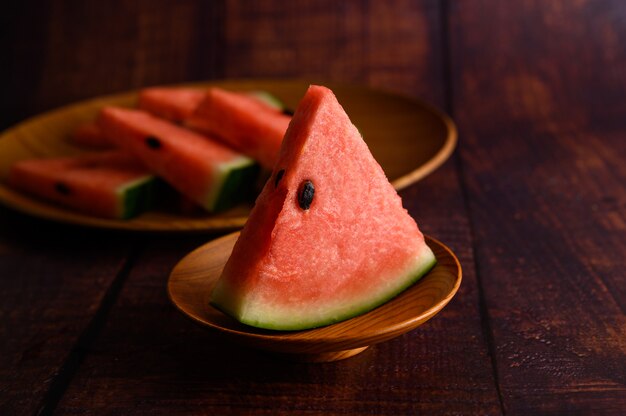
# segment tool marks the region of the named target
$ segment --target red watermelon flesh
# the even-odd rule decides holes
[[[87,122],[80,125],[75,129],[70,137],[71,144],[72,143],[82,147],[86,147],[96,149],[109,149],[114,147],[114,146],[110,139],[105,136],[102,131],[96,123],[97,122]]]
[[[109,218],[124,219],[137,215],[150,207],[156,187],[156,179],[130,155],[116,151],[110,151],[82,156],[47,159],[35,159],[18,161],[12,166],[7,180],[9,185],[16,189],[82,212],[91,215]]]
[[[192,88],[174,87],[152,87],[141,90],[139,94],[138,107],[155,115],[177,123],[182,121],[190,117],[205,97],[206,91]],[[266,91],[260,90],[254,90],[238,93],[237,94],[255,99],[262,105],[279,112],[286,114],[289,112],[284,103],[274,95]]]
[[[143,111],[108,106],[101,111],[98,121],[99,125],[107,136],[114,138],[117,145],[135,155],[147,167],[177,190],[209,211],[218,211],[226,208],[236,201],[248,184],[253,183],[256,170],[254,161],[209,138],[151,115]]]
[[[257,327],[281,330],[295,330],[316,327],[340,321],[365,312],[383,303],[413,284],[435,264],[435,258],[413,219],[402,206],[402,201],[371,154],[364,141],[330,90],[320,86],[311,86],[297,109],[286,135],[272,176],[265,186],[237,242],[212,295],[212,304],[242,322]],[[313,184],[315,193],[306,195],[307,181]]]
[[[188,88],[153,87],[144,89],[139,94],[138,107],[160,117],[176,122],[181,122],[192,114],[204,98],[205,92],[201,90]]]
[[[185,120],[185,124],[199,131],[215,135],[229,145],[255,159],[263,166],[272,170],[278,156],[282,140],[291,118],[279,110],[268,105],[257,98],[217,88],[210,88],[194,113],[189,118]]]

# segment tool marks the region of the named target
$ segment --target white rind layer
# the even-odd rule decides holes
[[[117,217],[125,217],[127,205],[126,204],[125,196],[128,192],[134,188],[145,185],[147,183],[155,179],[154,175],[147,174],[116,188],[115,193],[117,198],[117,202],[116,213]]]
[[[213,180],[211,185],[203,201],[197,201],[211,212],[214,209],[218,201],[223,190],[223,187],[230,174],[233,170],[241,169],[254,164],[254,160],[246,156],[239,156],[231,160],[215,165]]]
[[[226,298],[225,294],[234,292],[218,285],[214,293],[211,303],[228,314],[235,317],[243,323],[255,327],[278,330],[300,330],[323,326],[342,321],[365,313],[383,304],[413,285],[435,265],[436,259],[431,249],[424,243],[412,262],[403,270],[394,272],[392,276],[385,280],[388,284],[374,292],[368,293],[366,298],[342,299],[332,303],[321,304],[317,302],[310,305],[298,305],[294,307],[282,307],[278,305],[258,302],[252,300]]]

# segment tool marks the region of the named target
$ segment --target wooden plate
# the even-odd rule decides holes
[[[76,213],[29,197],[13,191],[4,184],[9,168],[14,161],[27,158],[40,158],[77,154],[86,152],[67,143],[67,138],[74,128],[82,122],[94,119],[99,109],[106,105],[132,106],[136,103],[137,92],[128,93],[98,98],[61,108],[30,119],[2,133],[0,139],[0,202],[28,214],[57,221],[102,228],[164,232],[201,232],[240,228],[245,222],[251,206],[242,205],[218,215],[184,216],[169,212],[153,211],[127,221],[102,219]],[[355,124],[359,128],[373,153],[396,188],[401,189],[419,180],[440,166],[450,155],[456,145],[456,129],[451,119],[431,106],[410,98],[362,87],[326,84],[333,90]],[[255,80],[225,81],[187,85],[195,87],[206,87],[214,85],[234,90],[265,90],[273,93],[294,110],[309,84],[303,81]]]
[[[431,247],[438,261],[436,266],[413,286],[387,303],[363,315],[332,325],[311,330],[286,332],[263,330],[243,325],[209,305],[210,294],[222,271],[238,236],[238,232],[220,238],[202,246],[189,254],[176,265],[169,277],[168,292],[170,299],[179,310],[199,324],[220,332],[237,342],[253,347],[281,354],[291,359],[317,362],[332,361],[349,357],[362,351],[370,345],[385,341],[412,330],[434,316],[450,301],[460,286],[462,275],[460,263],[452,251],[437,240],[426,237],[427,244]]]

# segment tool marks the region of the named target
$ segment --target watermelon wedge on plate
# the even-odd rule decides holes
[[[133,157],[128,154],[117,151],[110,151],[81,156],[45,159],[29,159],[16,162],[11,167],[7,182],[12,188],[93,216],[117,219],[128,219],[152,207],[158,180],[152,175]]]
[[[143,89],[139,92],[138,103],[138,108],[142,109],[155,115],[177,123],[179,123],[191,116],[205,97],[206,90],[200,89],[180,87],[151,87]],[[255,99],[263,105],[288,115],[292,115],[283,102],[271,93],[261,90],[254,90],[245,92],[237,93],[245,97],[250,97]]]
[[[258,168],[253,160],[209,138],[151,115],[143,111],[116,107],[106,107],[100,112],[98,123],[106,135],[114,140],[117,145],[133,154],[151,171],[160,177],[181,193],[211,212],[220,211],[230,207],[247,195],[247,190],[253,186]]]
[[[281,143],[291,118],[280,109],[269,105],[261,98],[224,90],[219,88],[210,88],[193,114],[185,120],[185,125],[204,133],[214,135],[224,142],[258,161],[264,167],[271,170],[276,162]]]
[[[110,139],[105,136],[100,128],[94,120],[90,122],[87,122],[80,125],[73,131],[70,137],[70,142],[80,147],[103,150],[101,149],[112,149],[114,146]]]
[[[196,109],[204,97],[205,93],[203,90],[188,88],[160,87],[146,88],[140,91],[138,101],[138,107],[155,115],[177,123],[181,122],[190,116]]]
[[[280,330],[297,330],[322,326],[347,319],[370,310],[392,298],[410,286],[434,266],[436,261],[416,223],[402,206],[402,202],[350,119],[329,89],[311,85],[298,107],[284,139],[273,173],[259,197],[212,294],[211,304],[245,324],[257,327]]]

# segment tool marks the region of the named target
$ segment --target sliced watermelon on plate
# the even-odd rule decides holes
[[[157,179],[138,163],[134,157],[118,151],[111,151],[82,156],[45,159],[32,159],[19,161],[12,165],[7,182],[13,188],[89,215],[118,219],[128,219],[152,207],[157,186]]]
[[[228,91],[218,88],[210,88],[193,114],[185,120],[185,124],[194,129],[205,133],[214,135],[232,147],[255,159],[265,168],[272,170],[277,159],[281,143],[291,118],[283,113],[280,109],[270,106],[261,99],[247,95]]]
[[[115,140],[117,145],[133,154],[151,171],[167,182],[174,188],[209,211],[214,212],[226,209],[242,199],[254,183],[258,168],[253,160],[212,139],[153,116],[143,111],[114,107],[106,107],[100,113],[98,123],[105,134]]]
[[[356,129],[331,91],[325,87],[311,86],[298,107],[284,141],[273,173],[259,197],[212,294],[211,304],[244,323],[256,327],[281,330],[297,330],[321,326],[347,319],[370,310],[392,298],[414,283],[434,265],[436,260],[414,220],[402,206],[402,201]]]
[[[179,123],[190,117],[204,98],[206,90],[192,88],[178,87],[151,87],[143,89],[139,92],[138,103],[138,108],[142,109],[155,115],[177,123]],[[292,115],[292,113],[279,98],[269,92],[261,90],[255,90],[246,92],[236,93],[255,99],[266,106],[288,115]]]
[[[139,94],[138,107],[155,115],[177,123],[181,122],[193,113],[203,99],[205,94],[203,90],[188,88],[158,87],[142,89]]]
[[[112,149],[114,146],[110,139],[105,136],[100,128],[95,121],[91,121],[79,125],[72,133],[70,137],[70,142],[81,147],[96,149]]]

